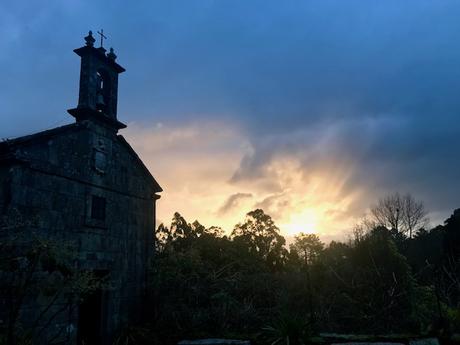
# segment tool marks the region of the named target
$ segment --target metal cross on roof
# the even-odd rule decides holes
[[[101,47],[103,47],[103,39],[107,39],[107,38],[103,33],[103,29],[102,29],[99,31],[96,32],[101,36]]]

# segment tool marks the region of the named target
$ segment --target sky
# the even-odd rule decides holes
[[[460,206],[460,96],[460,2],[456,0],[349,0],[285,1],[257,0],[109,1],[45,0],[39,1],[3,0],[0,4],[0,138],[16,137],[73,122],[66,110],[78,104],[79,57],[71,51],[84,44],[83,37],[102,28],[108,37],[104,46],[115,48],[117,62],[128,70],[120,76],[118,118],[129,126],[121,131],[141,157],[164,190],[158,204],[158,220],[168,223],[176,210],[189,221],[197,219],[206,226],[222,226],[228,233],[252,209],[261,208],[273,217],[283,234],[291,236],[301,231],[317,233],[325,241],[344,238],[377,199],[394,192],[409,193],[426,204],[433,225],[440,223]]]

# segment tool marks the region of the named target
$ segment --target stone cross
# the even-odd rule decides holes
[[[102,29],[99,31],[96,32],[101,36],[101,47],[103,47],[103,39],[107,39],[107,38],[103,33],[103,29]]]

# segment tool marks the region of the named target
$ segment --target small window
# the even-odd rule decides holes
[[[106,216],[106,199],[101,197],[95,196],[93,194],[92,198],[91,211],[91,218],[95,220],[104,221]]]
[[[95,149],[94,154],[94,167],[97,172],[101,174],[103,174],[106,172],[107,164],[107,158],[106,154],[102,151]]]

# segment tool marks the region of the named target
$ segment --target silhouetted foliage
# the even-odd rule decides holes
[[[405,225],[403,220],[383,226],[370,222],[357,228],[352,239],[346,243],[334,241],[325,246],[316,234],[299,233],[287,249],[278,227],[270,216],[258,209],[248,213],[244,221],[236,225],[230,237],[224,236],[221,228],[207,228],[196,221],[190,224],[176,212],[170,227],[159,225],[157,233],[157,255],[153,266],[154,302],[151,326],[164,344],[172,343],[180,338],[207,337],[249,338],[256,344],[280,343],[306,344],[309,336],[320,331],[383,334],[398,332],[424,333],[429,332],[447,333],[460,330],[459,296],[460,284],[460,209],[443,224],[431,230]],[[400,200],[412,200],[408,195]]]
[[[48,334],[48,344],[61,344],[66,337],[66,324],[55,322],[60,318],[65,317],[73,312],[84,299],[98,289],[104,289],[109,287],[105,280],[97,278],[92,272],[80,270],[75,265],[77,253],[75,244],[44,234],[37,230],[38,219],[32,220],[15,209],[11,209],[8,213],[0,217],[0,344],[14,345],[23,344],[33,344],[35,339]],[[33,313],[28,309],[24,310],[25,304],[35,299],[37,307]],[[21,323],[21,317],[24,313],[32,321],[26,326]]]
[[[259,257],[266,262],[269,267],[275,269],[279,269],[283,266],[287,252],[284,246],[286,242],[283,236],[280,235],[280,231],[270,216],[266,214],[261,209],[257,209],[246,214],[245,222],[236,225],[231,235],[233,242],[237,243],[240,247],[245,249],[249,254],[253,254]]]
[[[314,234],[305,234],[301,232],[294,237],[294,243],[290,245],[290,249],[291,253],[295,252],[302,262],[306,265],[311,264],[317,260],[322,252],[324,248],[324,244],[320,240],[318,236]]]

